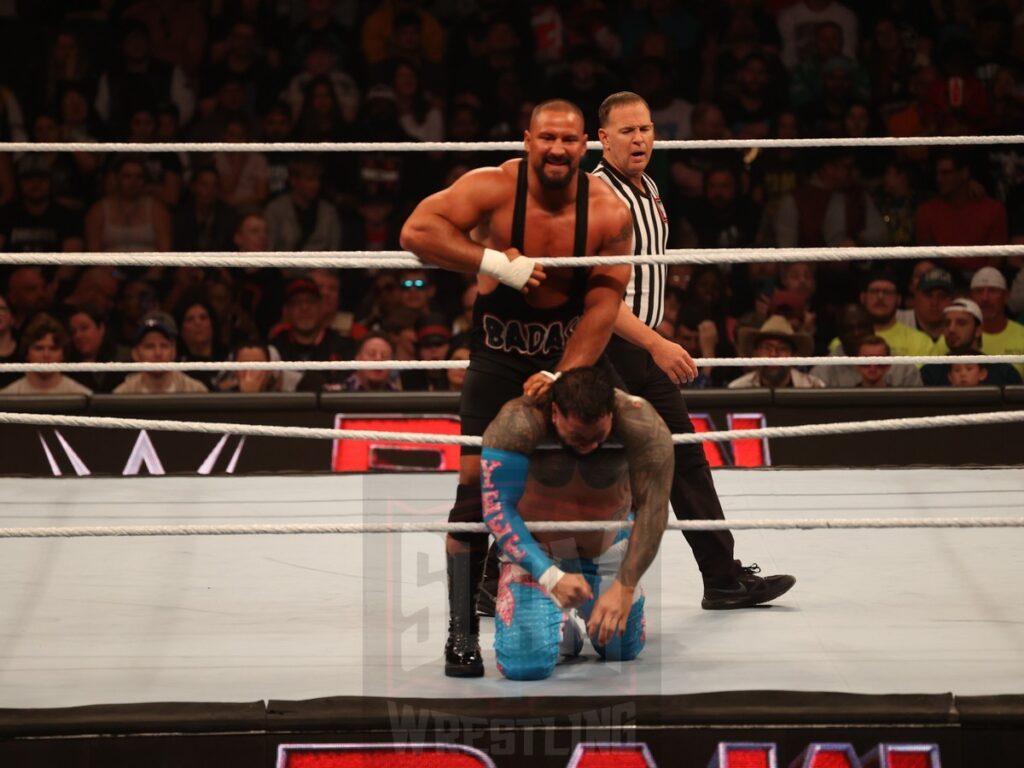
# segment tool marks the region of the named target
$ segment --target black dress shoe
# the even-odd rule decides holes
[[[742,568],[735,584],[724,588],[705,588],[702,604],[702,608],[708,610],[722,610],[748,608],[772,601],[781,596],[794,586],[796,579],[790,575],[776,575],[764,577],[758,576],[760,569],[756,564]]]

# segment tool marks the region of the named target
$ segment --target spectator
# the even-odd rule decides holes
[[[269,142],[283,142],[291,139],[293,131],[293,126],[291,113],[288,106],[282,102],[277,102],[271,106],[263,117],[262,126],[262,140]],[[288,168],[288,156],[284,153],[270,153],[266,159],[268,164],[267,171],[268,194],[272,199],[287,190]]]
[[[380,369],[361,369],[353,372],[343,381],[342,390],[350,392],[402,391],[402,383],[398,370]],[[370,332],[361,340],[355,357],[356,361],[373,361],[384,362],[393,360],[393,347],[386,335],[380,332]]]
[[[461,312],[456,317],[452,324],[452,330],[455,335],[468,333],[472,329],[473,323],[473,312],[474,306],[478,293],[478,286],[476,280],[472,278],[472,282],[467,282],[462,292],[460,299]]]
[[[337,251],[341,246],[341,226],[336,209],[321,197],[323,167],[314,160],[298,158],[289,162],[288,192],[269,203],[265,211],[271,250],[322,251]]]
[[[193,296],[182,301],[176,311],[177,324],[180,329],[181,346],[178,359],[183,362],[214,362],[226,360],[227,352],[218,336],[219,325],[217,316],[213,308],[206,300]],[[207,389],[212,389],[213,382],[217,375],[216,371],[193,371],[192,377],[204,384]]]
[[[18,361],[18,346],[17,339],[14,333],[14,325],[12,312],[6,298],[0,293],[0,363],[12,363]],[[12,382],[17,378],[17,374],[0,372],[0,388]]]
[[[885,225],[874,203],[856,181],[853,173],[854,159],[849,150],[826,150],[819,150],[815,156],[814,171],[809,181],[799,186],[793,194],[785,196],[780,202],[775,222],[775,245],[779,247],[852,246],[882,245],[887,240]]]
[[[378,64],[395,55],[404,56],[417,55],[427,62],[441,64],[445,49],[445,32],[439,20],[413,0],[383,0],[374,11],[367,16],[362,28],[362,48],[364,60],[370,65]],[[418,28],[415,50],[411,50],[407,34]],[[406,35],[395,35],[400,22],[406,30]],[[410,24],[409,16],[413,17],[419,24]]]
[[[888,161],[883,172],[881,183],[875,194],[875,201],[888,232],[887,244],[893,246],[910,246],[916,244],[915,229],[915,216],[918,205],[918,185],[914,183],[914,173],[910,165],[899,157],[893,157]]]
[[[383,320],[393,311],[399,307],[400,297],[397,272],[389,270],[382,270],[376,272],[372,277],[372,286],[357,313],[357,322],[364,327],[371,329],[382,329]]]
[[[988,372],[985,367],[976,363],[957,363],[949,366],[948,379],[951,386],[956,387],[973,387],[988,383]]]
[[[939,343],[940,354],[966,355],[989,354],[988,350],[983,350],[983,312],[976,302],[969,299],[960,298],[955,300],[944,309],[945,324],[942,339]],[[985,364],[987,380],[989,384],[997,386],[1021,384],[1021,375],[1014,366],[1005,363]],[[924,366],[921,371],[922,378],[928,386],[945,386],[951,383],[949,376],[951,366],[947,364],[930,364]]]
[[[778,14],[778,26],[782,44],[782,61],[789,70],[794,70],[801,61],[805,61],[814,56],[815,34],[820,24],[828,22],[835,24],[840,31],[841,47],[840,53],[852,59],[856,57],[856,48],[858,40],[858,20],[852,11],[840,3],[829,0],[800,0]]]
[[[873,319],[865,307],[858,303],[850,303],[840,308],[837,317],[838,344],[829,351],[829,356],[840,356],[855,355],[860,343],[867,338],[882,338],[875,335]],[[827,387],[838,387],[845,388],[858,386],[861,380],[860,374],[854,365],[816,365],[809,372],[824,381]],[[883,377],[888,387],[913,387],[922,385],[922,374],[915,365],[891,365],[885,372]],[[892,348],[886,343],[890,355]]]
[[[277,348],[284,361],[313,361],[352,360],[355,350],[355,343],[350,339],[342,337],[335,331],[324,325],[320,291],[315,282],[308,278],[297,278],[288,285],[285,295],[284,323],[271,334],[270,343]],[[300,389],[305,391],[340,390],[346,374],[341,371],[285,371],[282,380],[282,391],[293,391]]]
[[[417,340],[418,359],[422,361],[441,361],[447,359],[452,338],[451,326],[444,314],[432,312],[422,316],[417,320],[415,325]],[[446,370],[430,370],[419,372],[424,374],[423,389],[433,390],[444,390],[448,388]]]
[[[232,241],[239,217],[233,209],[218,199],[220,175],[214,167],[204,166],[195,170],[189,185],[189,195],[175,213],[173,227],[175,249],[179,251],[232,251]]]
[[[421,269],[405,269],[398,274],[399,300],[399,306],[409,309],[419,318],[429,314],[436,289],[428,272]]]
[[[76,362],[126,362],[130,360],[130,350],[116,344],[108,330],[106,316],[97,309],[89,306],[72,307],[68,315],[68,325],[71,336],[71,361]],[[108,371],[83,371],[71,374],[72,378],[96,393],[109,393],[126,378],[124,373]]]
[[[454,362],[468,361],[470,357],[471,347],[469,336],[465,334],[458,334],[451,339],[447,359]],[[452,391],[461,391],[466,374],[466,368],[450,368],[445,371],[447,383],[447,390]]]
[[[357,337],[366,330],[357,326],[353,312],[344,311],[340,309],[341,297],[341,275],[339,270],[327,269],[316,269],[310,271],[309,276],[318,287],[321,299],[322,322],[325,327],[332,329],[344,338]]]
[[[82,210],[92,198],[96,181],[95,175],[101,155],[97,153],[80,152],[76,153],[58,152],[46,152],[23,156],[19,162],[27,162],[49,173],[52,199],[62,206],[77,212]],[[67,140],[62,136],[60,124],[56,115],[47,111],[39,111],[33,121],[33,140],[37,142],[59,143]]]
[[[911,309],[897,310],[896,318],[898,322],[927,334],[933,341],[937,341],[942,335],[945,322],[943,311],[952,300],[954,289],[953,278],[947,270],[936,267],[924,273],[918,281],[916,288],[911,290]]]
[[[952,151],[944,151],[936,156],[934,166],[937,195],[919,206],[916,217],[917,244],[945,246],[1006,244],[1009,239],[1006,210],[1002,204],[987,195],[973,179],[970,168],[963,155]],[[948,265],[964,273],[995,264],[995,259],[982,257],[950,260]]]
[[[39,267],[25,266],[14,267],[9,275],[6,296],[8,306],[12,315],[14,328],[19,329],[36,313],[49,310],[52,304],[47,284],[42,271]]]
[[[720,343],[716,324],[698,307],[684,306],[679,313],[673,340],[680,344],[695,361],[705,358],[717,357]],[[727,384],[729,368],[714,369],[708,366],[701,366],[695,379],[686,386],[691,389],[701,389]],[[733,351],[730,347],[729,352]]]
[[[268,370],[243,370],[226,372],[217,379],[217,390],[225,392],[255,393],[281,391],[281,372]],[[229,359],[238,362],[267,362],[280,360],[280,356],[275,348],[269,346],[258,340],[250,340],[238,343]]]
[[[172,208],[180,202],[183,186],[182,162],[174,153],[147,153],[136,158],[142,164],[144,172],[144,192]],[[158,141],[157,132],[158,121],[155,109],[147,105],[136,108],[130,115],[128,127],[128,141],[138,143],[149,143]]]
[[[404,131],[412,138],[420,141],[435,142],[444,140],[445,132],[443,114],[436,104],[432,94],[423,87],[419,70],[412,61],[404,59],[394,61],[391,84],[396,96],[400,124]]]
[[[673,183],[683,198],[692,199],[700,196],[704,189],[704,175],[711,167],[720,167],[724,164],[722,150],[707,150],[695,152],[688,152],[672,159],[670,171]],[[717,140],[731,138],[723,112],[717,105],[706,102],[695,104],[691,116],[691,138],[695,140]]]
[[[284,296],[285,280],[282,270],[274,267],[246,267],[239,272],[236,294],[236,303],[241,310],[252,319],[261,338],[266,338],[279,319]],[[241,253],[264,252],[268,250],[268,232],[266,220],[261,213],[251,213],[242,217],[237,224],[233,239],[236,249]]]
[[[171,251],[172,231],[170,217],[162,202],[144,194],[145,177],[142,162],[130,156],[121,156],[115,164],[112,192],[99,200],[90,209],[85,220],[85,241],[86,249],[93,252]]]
[[[1008,318],[1006,314],[1006,304],[1008,297],[1007,283],[1002,273],[992,267],[984,267],[974,274],[970,284],[970,298],[979,305],[983,318],[982,327],[983,331],[982,344],[986,354],[997,355],[1017,355],[1024,354],[1024,326]],[[1018,372],[1024,377],[1024,363],[1013,364]]]
[[[123,131],[127,126],[130,115],[141,106],[169,101],[176,105],[182,123],[189,123],[194,112],[195,98],[187,84],[187,76],[181,68],[154,59],[151,38],[146,26],[137,21],[130,20],[123,23],[119,40],[119,57],[112,67],[100,76],[95,102],[96,111],[106,124],[116,130]]]
[[[813,338],[808,334],[794,332],[790,324],[784,317],[776,315],[768,318],[759,330],[743,328],[738,331],[738,354],[742,357],[756,357],[761,358],[807,356],[813,351]],[[752,372],[743,375],[729,383],[729,388],[824,388],[824,382],[814,375],[804,373],[791,366],[767,366],[755,368]]]
[[[220,196],[224,203],[241,212],[262,209],[268,194],[268,164],[264,155],[258,152],[219,152],[214,154],[214,165],[219,175]],[[250,140],[249,130],[247,121],[236,118],[227,120],[223,140],[228,143],[244,143]]]
[[[415,325],[420,315],[416,311],[404,306],[398,306],[384,317],[381,323],[381,328],[387,335],[392,344],[395,359],[411,361],[418,359],[417,350],[417,337]]]
[[[149,312],[158,308],[159,302],[154,284],[142,278],[136,278],[128,281],[124,284],[118,297],[115,318],[116,322],[111,323],[116,332],[115,339],[117,343],[133,347],[135,343],[135,336],[144,318]]]
[[[705,187],[703,196],[691,206],[687,217],[695,233],[698,246],[702,248],[745,248],[754,246],[760,215],[758,208],[741,190],[741,180],[733,168],[710,168],[704,177]]]
[[[992,105],[988,89],[975,74],[974,53],[968,40],[951,36],[938,46],[937,61],[942,76],[932,82],[926,94],[922,106],[927,115],[924,121],[936,126],[937,131],[944,135],[976,135],[990,132],[993,121]]]
[[[736,74],[737,87],[735,96],[726,102],[725,109],[730,131],[737,138],[759,139],[768,138],[773,134],[775,126],[775,117],[778,107],[774,102],[772,93],[771,72],[768,59],[763,53],[755,52],[747,55],[740,64]]]
[[[132,349],[132,361],[144,363],[168,363],[176,360],[178,330],[173,318],[165,312],[153,311],[145,315],[137,330]],[[147,371],[128,375],[123,383],[114,389],[114,394],[173,394],[206,392],[207,388],[203,383],[179,371]]]
[[[20,339],[20,352],[26,362],[35,364],[60,363],[64,361],[68,342],[68,335],[64,328],[56,319],[46,314],[37,314],[26,326]],[[0,395],[25,395],[29,396],[52,395],[92,395],[91,390],[60,372],[41,372],[35,371],[29,373],[0,390]]]
[[[355,122],[359,108],[360,96],[358,85],[351,75],[338,69],[338,59],[336,51],[323,44],[317,44],[306,55],[303,61],[303,69],[292,78],[287,88],[282,94],[282,99],[290,106],[292,117],[298,120],[310,100],[310,87],[314,82],[324,85],[333,92],[332,107],[336,106],[340,117],[337,130],[342,130],[343,126],[350,126]]]
[[[862,388],[885,388],[891,386],[886,376],[892,365],[872,363],[873,364],[859,364],[855,366],[861,380],[856,386]],[[891,355],[891,350],[885,340],[877,336],[866,336],[859,341],[856,348],[856,357],[885,357]]]
[[[832,136],[843,136],[845,113],[852,102],[870,100],[870,82],[866,71],[855,59],[841,53],[842,31],[838,25],[827,22],[818,25],[815,31],[815,56],[801,63],[793,75],[790,84],[790,99],[792,104],[804,118],[804,122],[819,135]]]
[[[596,136],[598,127],[596,123],[597,113],[602,101],[607,94],[615,90],[612,77],[604,65],[596,48],[588,44],[578,44],[569,49],[567,56],[567,66],[564,70],[557,72],[550,78],[544,89],[548,98],[565,98],[579,106],[586,117],[585,124],[585,132],[590,136]]]
[[[935,343],[927,334],[898,322],[895,315],[900,302],[900,293],[896,277],[888,272],[880,271],[869,275],[865,283],[864,289],[860,295],[860,302],[867,310],[871,317],[875,333],[888,343],[893,354],[898,356],[917,355],[929,355],[935,353]],[[830,349],[840,344],[836,338],[830,345]]]
[[[0,209],[0,249],[12,252],[28,252],[81,251],[83,247],[82,231],[76,217],[68,208],[52,200],[51,172],[43,158],[27,153],[19,159],[16,165],[18,181],[19,200]]]
[[[290,69],[295,70],[299,68],[309,52],[319,47],[334,51],[339,58],[339,65],[344,69],[350,69],[358,59],[350,31],[337,22],[333,14],[338,0],[305,0],[305,19],[288,33],[288,39],[291,43],[288,53],[287,63]]]
[[[344,110],[333,83],[327,75],[319,75],[308,80],[303,91],[300,109],[295,117],[295,137],[301,141],[312,142],[327,142],[343,140],[350,135],[356,113],[350,109]]]
[[[207,30],[205,4],[197,0],[136,0],[124,13],[123,18],[135,20],[144,24],[149,33],[155,58],[180,68],[191,79],[197,75],[207,44]]]
[[[383,250],[400,250],[399,237],[403,219],[396,215],[394,196],[381,193],[371,193],[360,196],[356,204],[357,219],[353,222],[351,242],[353,249],[374,251]]]
[[[234,120],[243,122],[247,129],[253,126],[253,116],[249,108],[245,82],[237,77],[226,76],[218,85],[214,95],[212,110],[203,113],[190,129],[189,134],[194,141],[205,142],[217,141],[224,135],[228,122]]]
[[[238,17],[231,22],[225,38],[216,42],[210,47],[209,58],[200,79],[206,89],[200,102],[201,109],[209,113],[215,106],[212,86],[218,86],[225,78],[233,78],[244,82],[249,109],[262,115],[269,106],[268,100],[276,92],[278,57],[275,51],[268,49],[261,38],[259,25],[251,19]]]

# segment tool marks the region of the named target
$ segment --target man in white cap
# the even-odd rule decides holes
[[[942,349],[941,354],[964,355],[991,354],[990,350],[984,349],[983,332],[983,311],[976,302],[969,299],[961,298],[955,300],[944,309],[945,324],[942,337],[938,342]],[[999,386],[1021,383],[1021,376],[1013,366],[1003,363],[994,363],[983,366],[987,372],[985,384]],[[949,374],[951,366],[947,364],[928,364],[921,369],[921,378],[927,386],[946,386],[950,384]]]
[[[758,329],[740,328],[736,337],[739,357],[778,357],[809,356],[813,351],[813,339],[809,334],[795,332],[787,319],[780,315],[772,315]],[[804,373],[790,366],[763,366],[730,382],[729,388],[823,388],[826,384],[816,376]]]
[[[974,274],[970,284],[970,297],[979,307],[983,317],[982,324],[982,347],[987,355],[1015,355],[1024,354],[1024,326],[1008,318],[1006,314],[1006,305],[1008,297],[1007,279],[994,267],[983,267]],[[1020,375],[1024,376],[1024,364],[1019,363],[1014,365]]]

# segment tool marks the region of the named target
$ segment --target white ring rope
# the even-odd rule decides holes
[[[406,251],[272,251],[237,253],[204,251],[200,252],[125,252],[121,253],[47,252],[0,253],[0,264],[37,266],[42,265],[203,267],[240,268],[274,267],[307,269],[330,268],[363,269],[435,269]],[[798,248],[686,249],[672,249],[661,255],[572,256],[540,257],[535,259],[541,266],[580,268],[626,264],[713,265],[749,263],[822,262],[841,262],[853,260],[910,260],[924,258],[966,258],[1024,256],[1024,244],[949,246],[889,246]]]
[[[29,527],[0,527],[0,539],[114,537],[275,535],[418,533],[465,532],[470,533],[489,532],[484,523],[456,523],[434,522],[428,523],[273,524],[92,526]],[[732,530],[899,529],[944,528],[1024,528],[1024,517],[933,517],[929,518],[882,518],[838,519],[820,518],[736,521],[732,520],[699,520],[669,521],[665,530],[698,531]],[[533,532],[615,531],[630,527],[630,521],[558,521],[526,523]]]
[[[240,143],[210,142],[1,142],[0,152],[22,153],[27,152],[137,153],[220,152],[232,153],[243,152],[433,152],[502,151],[523,152],[523,141],[427,142],[254,142]],[[944,136],[837,138],[672,140],[658,140],[654,149],[706,150],[713,149],[860,147],[947,146],[1024,144],[1024,135],[989,135],[985,136]],[[599,150],[603,147],[598,140],[587,143],[588,149]]]
[[[292,427],[215,422],[205,422],[47,414],[0,412],[0,424],[12,424],[162,431],[310,439],[385,441],[440,445],[481,446],[481,438],[476,436],[446,435],[369,430],[346,430],[326,428]],[[674,444],[688,444],[742,440],[849,434],[883,431],[902,431],[915,429],[1012,423],[1024,421],[1024,410],[872,420],[739,430],[726,430],[688,434],[672,434]]]
[[[392,360],[388,361],[352,361],[271,361],[267,362],[201,361],[158,363],[124,362],[0,363],[0,373],[109,372],[220,371],[258,370],[281,371],[388,370],[434,370],[467,369],[470,361],[449,360],[425,361]],[[866,356],[780,357],[692,358],[696,367],[747,367],[871,365],[980,364],[1024,364],[1024,354],[1009,355],[941,355],[919,356]]]

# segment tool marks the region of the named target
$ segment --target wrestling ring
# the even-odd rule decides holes
[[[643,583],[648,596],[648,644],[638,661],[601,663],[590,649],[543,682],[506,681],[495,671],[488,621],[481,632],[488,675],[476,681],[443,677],[442,650],[447,627],[443,531],[457,480],[451,473],[394,472],[318,475],[96,476],[67,450],[62,477],[9,477],[2,479],[0,683],[0,765],[284,765],[287,744],[458,744],[480,751],[467,765],[707,765],[712,754],[723,765],[783,765],[811,743],[854,743],[846,762],[803,762],[807,765],[869,765],[872,744],[923,743],[937,748],[904,763],[876,748],[878,764],[916,766],[1024,765],[1024,602],[1016,594],[1024,575],[1020,551],[1024,521],[1024,412],[1008,394],[998,410],[696,433],[676,442],[775,441],[904,432],[925,443],[956,434],[957,450],[969,455],[977,429],[1002,441],[1007,466],[715,470],[715,482],[739,553],[766,571],[797,574],[797,587],[771,606],[742,611],[702,612],[700,579],[686,544],[671,530]],[[473,438],[402,432],[17,411],[0,411],[0,425],[34,431],[55,469],[54,451],[76,430],[118,430],[339,445],[345,441],[459,445]],[[406,253],[0,254],[0,263],[389,268],[420,265]],[[1024,255],[1024,245],[957,248],[867,248],[672,251],[664,257],[624,259],[676,263]],[[1,365],[0,370],[116,370],[442,368],[462,363],[279,363]],[[704,359],[700,365],[891,363],[893,358]],[[719,743],[778,744],[769,761],[743,763],[720,756]],[[360,762],[341,747],[320,765],[404,765],[394,756]],[[550,267],[622,262],[617,258],[541,259]],[[585,742],[611,748],[603,764],[579,752]],[[222,151],[291,151],[280,145],[228,145]],[[300,150],[362,151],[372,145],[297,146]],[[137,146],[88,144],[74,151],[135,151]],[[974,137],[966,143],[1024,143],[1024,137]],[[144,145],[145,151],[212,149],[205,145]],[[902,363],[966,361],[966,357],[912,357]],[[50,145],[0,145],[13,151],[50,151]],[[933,137],[904,143],[965,143],[964,138]],[[623,756],[607,745],[645,743]],[[672,528],[709,529],[716,524],[675,523]],[[1020,364],[1024,355],[980,358]],[[489,143],[472,149],[515,149]],[[743,147],[780,143],[741,141]]]

